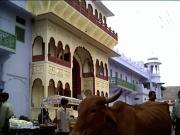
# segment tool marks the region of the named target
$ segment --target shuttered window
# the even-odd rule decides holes
[[[25,40],[25,30],[22,28],[18,26],[17,25],[15,29],[16,35],[16,39],[19,41],[24,42]]]

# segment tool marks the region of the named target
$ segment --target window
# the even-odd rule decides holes
[[[100,93],[98,89],[97,92],[97,96],[100,96]]]
[[[115,77],[118,78],[118,72],[115,72]]]
[[[26,22],[25,19],[22,18],[18,16],[16,16],[16,25],[15,29],[16,39],[19,41],[24,42],[25,40],[25,26]]]
[[[25,22],[26,23],[24,19],[18,16],[16,16],[16,22],[20,24],[25,26]]]
[[[153,71],[153,66],[152,64],[150,68],[152,69],[150,69],[152,73]]]
[[[22,28],[18,26],[16,26],[15,31],[16,35],[16,39],[19,41],[24,42],[25,40],[25,30]]]
[[[104,96],[104,92],[102,90],[101,95],[103,98]]]
[[[118,72],[115,72],[115,75],[116,85],[118,81]]]
[[[112,69],[110,69],[110,77],[112,77]]]
[[[121,73],[120,76],[121,81],[123,78]]]

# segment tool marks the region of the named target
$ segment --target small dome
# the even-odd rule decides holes
[[[154,63],[159,65],[162,64],[158,59],[157,57],[151,57],[150,59],[149,57],[145,63],[146,64]]]

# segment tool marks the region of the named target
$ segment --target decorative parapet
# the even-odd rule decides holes
[[[102,21],[98,20],[98,18],[96,16],[89,12],[90,11],[82,6],[81,5],[78,1],[72,0],[64,0],[73,7],[82,14],[86,17],[92,22],[97,25],[97,26],[103,30],[115,39],[118,40],[118,37],[117,32],[116,34],[114,30],[111,30],[111,27],[107,27],[107,24],[103,24]]]
[[[135,91],[136,90],[136,86],[135,85],[124,80],[122,80],[119,78],[114,77],[110,77],[109,79],[110,81],[110,85],[116,85],[114,86],[124,87],[130,90]]]
[[[126,57],[125,57],[122,53],[120,57],[116,57],[112,58],[111,59],[117,62],[122,64],[127,67],[131,69],[135,72],[141,75],[142,76],[146,77],[147,78],[151,77],[149,76],[150,74],[150,70],[149,69],[144,67],[144,63],[142,62],[137,62],[130,59]]]
[[[41,15],[49,13],[53,13],[54,14],[62,20],[68,24],[72,25],[73,26],[85,34],[94,39],[105,46],[111,49],[118,43],[118,40],[117,33],[116,33],[109,27],[108,27],[102,23],[100,23],[100,21],[88,12],[88,10],[83,8],[81,4],[80,5],[74,4],[76,2],[71,0],[67,1],[68,0],[62,1],[49,1],[39,0],[37,1],[27,1],[27,10],[35,15]]]
[[[0,48],[4,49],[11,52],[15,52],[16,46],[16,36],[4,31],[0,29]]]

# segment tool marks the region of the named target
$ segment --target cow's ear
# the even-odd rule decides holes
[[[107,111],[105,114],[104,118],[104,122],[107,124],[111,125],[112,127],[112,124],[115,128],[117,126],[118,122],[117,120],[111,111]]]

